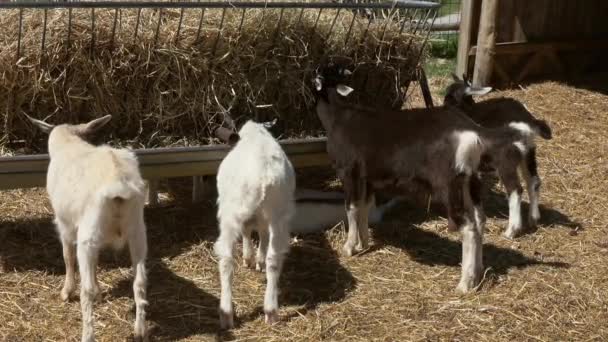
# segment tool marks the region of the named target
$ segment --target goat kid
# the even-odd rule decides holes
[[[479,88],[473,87],[465,75],[462,80],[452,73],[454,83],[448,86],[444,100],[444,105],[453,108],[458,108],[474,121],[483,127],[492,128],[509,127],[520,132],[528,138],[514,143],[521,157],[511,158],[507,154],[512,152],[506,149],[497,149],[493,151],[489,151],[482,156],[482,170],[495,169],[501,181],[504,185],[509,199],[509,221],[507,229],[504,234],[506,238],[513,238],[520,234],[523,229],[521,219],[521,199],[523,191],[517,171],[519,169],[526,183],[530,206],[528,217],[528,223],[529,227],[535,227],[540,217],[539,203],[541,180],[537,170],[536,149],[535,139],[538,134],[544,139],[552,139],[551,129],[545,121],[536,119],[522,103],[514,99],[508,98],[498,98],[477,102],[473,100],[473,95],[482,95],[491,91],[491,87]]]
[[[243,256],[248,265],[253,266],[254,260],[251,232],[255,230],[260,237],[260,245],[255,260],[258,270],[265,268],[267,281],[264,303],[265,321],[270,324],[278,321],[278,283],[284,260],[289,248],[289,224],[294,211],[295,172],[292,165],[279,144],[266,129],[264,124],[248,121],[239,131],[239,140],[220,164],[217,176],[218,198],[218,217],[220,234],[214,248],[216,254],[219,258],[221,293],[219,312],[221,329],[233,328],[234,324],[234,312],[232,300],[232,283],[234,263],[233,254],[234,246],[239,236],[243,235]]]
[[[442,109],[423,110],[419,109],[404,112],[379,110],[346,104],[339,97],[348,95],[353,89],[342,84],[349,72],[338,66],[330,66],[317,73],[314,83],[317,96],[316,111],[327,133],[327,149],[332,163],[344,185],[349,229],[343,253],[351,255],[368,247],[368,212],[374,197],[374,189],[389,185],[405,186],[409,183],[417,183],[442,193],[452,216],[457,218],[457,222],[463,233],[463,249],[462,276],[457,289],[462,292],[472,290],[480,280],[483,268],[482,261],[482,240],[484,217],[480,199],[478,179],[472,176],[477,170],[482,150],[481,137],[475,131],[477,127],[468,117],[453,115],[447,121]]]
[[[115,248],[121,248],[128,242],[135,276],[133,287],[136,310],[134,332],[136,340],[146,339],[145,312],[146,302],[146,277],[145,260],[147,252],[147,238],[143,212],[145,197],[145,184],[140,175],[137,158],[133,153],[124,149],[115,149],[108,146],[94,146],[83,140],[84,136],[98,130],[110,121],[112,116],[108,115],[83,124],[76,125],[62,124],[56,126],[28,117],[31,122],[49,134],[48,145],[50,160],[47,176],[47,190],[54,213],[56,226],[63,248],[63,254],[66,270],[66,279],[60,296],[64,300],[69,300],[75,289],[75,264],[77,258],[81,279],[82,341],[94,341],[94,329],[93,302],[100,292],[96,276],[98,255],[101,248],[109,245]]]
[[[472,290],[479,283],[482,273],[482,241],[485,219],[480,196],[481,183],[476,175],[482,154],[486,148],[502,147],[512,150],[518,150],[512,143],[525,138],[517,131],[501,129],[492,130],[481,127],[456,109],[441,107],[429,109],[414,109],[403,111],[384,110],[347,104],[341,98],[354,90],[342,84],[349,72],[338,66],[328,66],[318,73],[314,80],[317,97],[316,110],[328,137],[328,153],[345,188],[349,230],[344,249],[346,256],[368,247],[368,212],[375,189],[389,185],[401,187],[422,186],[433,193],[437,193],[448,208],[448,212],[463,233],[462,275],[457,290],[464,292]]]

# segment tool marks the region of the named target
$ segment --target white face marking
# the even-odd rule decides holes
[[[492,87],[486,87],[478,88],[467,86],[465,89],[465,95],[471,96],[476,95],[480,96],[489,93],[492,89]]]
[[[349,95],[354,89],[345,85],[341,84],[339,84],[336,89],[338,93],[338,94],[345,97]]]
[[[317,91],[320,91],[322,88],[322,80],[318,75],[314,80],[315,87]]]

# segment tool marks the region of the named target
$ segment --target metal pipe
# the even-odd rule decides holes
[[[149,1],[78,1],[68,2],[38,1],[26,0],[28,1],[10,2],[0,2],[0,9],[27,8],[44,8],[48,9],[69,8],[129,8],[133,9],[144,8],[152,9],[165,8],[265,8],[272,8],[276,9],[285,8],[337,9],[341,8],[350,9],[377,9],[406,8],[436,9],[442,6],[438,3],[427,1],[401,0],[397,0],[395,5],[391,2],[365,3],[318,2],[251,2],[229,1],[221,2],[217,1],[205,2],[181,2]]]

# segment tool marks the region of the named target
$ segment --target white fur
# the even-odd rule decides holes
[[[531,128],[529,124],[522,122],[511,122],[508,126],[520,132],[523,136],[523,148],[517,145],[516,145],[524,154],[531,148],[536,146],[535,140],[537,135],[540,133],[535,130]]]
[[[51,130],[49,138],[49,148],[50,162],[47,175],[47,189],[54,212],[56,225],[63,247],[63,252],[66,269],[66,278],[61,294],[62,299],[68,300],[75,290],[75,262],[77,257],[81,279],[81,288],[80,297],[82,313],[82,341],[94,341],[93,301],[99,293],[99,287],[95,276],[99,250],[105,246],[122,247],[127,241],[130,249],[135,276],[133,287],[136,306],[135,336],[144,337],[146,332],[145,323],[146,289],[145,259],[147,252],[146,230],[143,213],[145,185],[140,175],[136,156],[130,151],[103,146],[95,147],[81,139],[80,135],[89,132],[94,125],[92,123],[81,125],[59,125]],[[44,129],[44,124],[31,120]],[[101,126],[105,123],[97,120]]]
[[[334,199],[344,198],[344,194],[337,192],[320,193],[315,201],[307,201],[305,200],[296,202],[296,209],[294,217],[291,224],[291,233],[306,234],[321,231],[334,226],[340,222],[346,222],[347,219],[343,202],[339,203],[332,201],[322,202],[321,199],[336,198]],[[381,222],[385,213],[396,205],[401,199],[395,198],[384,204],[379,206],[375,206],[375,201],[372,202],[369,214],[369,224],[375,224]]]
[[[465,174],[470,175],[476,170],[479,164],[482,152],[482,145],[480,137],[476,132],[470,131],[461,131],[453,133],[457,140],[457,144],[455,156],[455,167],[457,171]]]
[[[522,230],[521,213],[521,195],[516,191],[512,191],[509,197],[509,218],[508,227],[504,234],[508,238],[512,238],[516,237],[518,233]]]
[[[251,258],[251,249],[250,232],[255,229],[260,234],[261,240],[257,258],[259,269],[265,263],[267,282],[264,304],[264,309],[267,323],[272,323],[278,320],[278,282],[284,258],[289,248],[289,223],[294,211],[295,172],[289,160],[279,144],[262,125],[249,120],[239,131],[240,140],[220,164],[217,176],[218,198],[218,215],[220,234],[214,248],[219,260],[221,287],[220,310],[220,324],[222,328],[232,328],[234,313],[232,297],[233,251],[236,240],[241,234],[248,249],[246,258]]]
[[[473,217],[465,216],[465,221],[461,229],[463,241],[462,244],[462,258],[461,279],[456,289],[458,292],[465,293],[474,289],[481,279],[483,268],[482,251],[483,253],[483,237],[485,221],[485,215],[481,206],[474,206],[469,189],[469,185],[470,179],[463,184],[463,198],[465,207],[473,207],[472,214]]]

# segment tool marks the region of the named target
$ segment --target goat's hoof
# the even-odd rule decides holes
[[[63,289],[60,293],[60,297],[63,301],[68,302],[70,299],[73,291]]]
[[[256,259],[250,258],[244,258],[243,261],[243,265],[248,268],[253,269],[257,267],[255,260]]]
[[[343,250],[344,256],[349,257],[351,257],[356,254],[356,248],[353,246],[345,245],[343,248]]]
[[[148,342],[149,340],[146,334],[140,334],[136,333],[134,336],[134,341],[137,342]]]
[[[264,272],[265,270],[265,262],[263,261],[257,261],[256,263],[255,270],[259,272]]]
[[[270,310],[272,311],[265,312],[265,322],[270,325],[271,325],[279,321],[279,317],[278,310]]]
[[[528,219],[528,224],[529,228],[533,229],[537,227],[538,222],[540,218],[541,217],[537,217],[531,216]]]
[[[472,292],[475,288],[474,283],[472,280],[468,280],[462,279],[464,280],[461,280],[456,288],[456,292],[460,293],[461,294],[466,294]]]
[[[219,311],[219,315],[220,327],[222,330],[232,329],[234,326],[234,314],[231,312],[224,312],[224,311],[220,309]]]
[[[503,238],[504,237],[507,239],[511,240],[515,239],[518,235],[520,230],[517,230],[512,228],[508,228],[503,234]]]
[[[148,337],[146,331],[146,326],[144,322],[142,325],[141,321],[135,323],[134,334],[134,340],[138,342],[146,342],[148,341]]]

